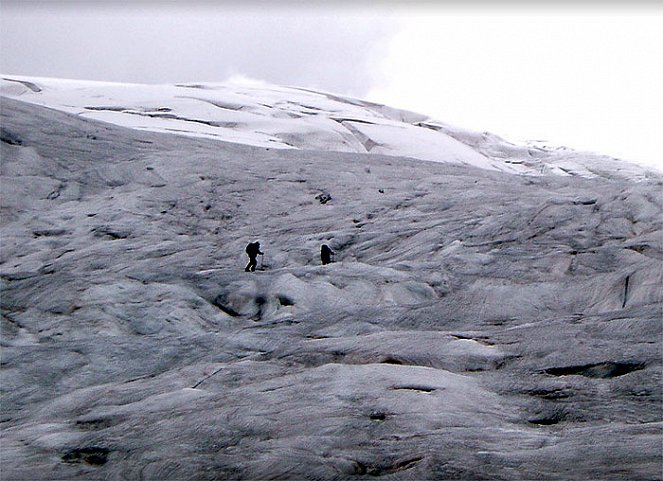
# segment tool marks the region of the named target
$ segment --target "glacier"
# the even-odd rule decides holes
[[[1,460],[2,480],[271,480],[605,479],[651,480],[660,477],[662,440],[663,176],[658,172],[603,155],[535,144],[514,144],[489,133],[465,130],[422,115],[341,96],[290,87],[239,84],[133,85],[4,75],[1,83],[0,252],[2,365],[0,370]],[[260,270],[245,274],[245,244],[258,238],[265,253]],[[322,267],[318,253],[322,243],[336,251],[336,262]]]

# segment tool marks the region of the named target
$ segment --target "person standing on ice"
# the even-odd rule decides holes
[[[332,261],[331,257],[335,254],[328,245],[324,244],[321,247],[321,261],[323,265],[327,265],[328,264]]]
[[[257,240],[256,242],[249,243],[246,247],[245,251],[249,258],[249,262],[245,268],[245,272],[250,272],[248,271],[254,272],[256,268],[257,262],[257,255],[264,255],[264,253],[260,251],[260,244]]]

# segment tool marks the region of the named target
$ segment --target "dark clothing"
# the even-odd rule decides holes
[[[264,255],[264,253],[260,251],[260,242],[254,242],[247,245],[245,250],[249,258],[249,262],[245,268],[245,272],[254,272],[256,268],[257,264],[257,255]]]
[[[247,264],[245,268],[245,272],[255,272],[256,266],[257,266],[257,262],[256,257],[251,257],[248,264]]]
[[[246,247],[246,252],[249,257],[256,257],[257,255],[261,255],[264,253],[260,251],[260,243],[258,242],[252,242],[254,243],[249,243]]]
[[[328,263],[332,262],[331,256],[335,253],[330,249],[328,245],[324,244],[321,247],[321,260],[323,265],[330,264]]]

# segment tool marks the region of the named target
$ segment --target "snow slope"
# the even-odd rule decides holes
[[[358,100],[302,89],[262,85],[234,83],[221,84],[145,85],[8,76],[3,76],[0,85],[0,94],[10,97],[130,128],[205,137],[248,145],[272,148],[370,153],[417,158],[423,160],[470,165],[490,170],[533,175],[545,174],[618,177],[643,179],[647,176],[647,169],[605,156],[531,145],[514,145],[496,136],[452,127],[417,114]]]
[[[292,89],[162,87],[169,91],[224,97],[225,107],[160,94],[149,104],[156,87],[63,83],[34,82],[4,82],[16,98],[2,97],[0,143],[0,426],[1,480],[330,480],[588,480],[660,479],[663,387],[661,349],[663,292],[663,177],[652,175],[633,180],[604,166],[582,175],[548,175],[558,169],[490,136],[463,131],[410,114]],[[391,145],[393,128],[441,138],[436,145],[460,156],[456,161],[431,162],[375,151],[368,139]],[[258,237],[262,242],[264,270],[245,274],[244,246]],[[571,172],[590,158],[578,153],[541,151]],[[190,119],[224,121],[245,114],[243,127],[208,125]],[[322,267],[319,255],[323,242],[336,251],[337,262]],[[514,175],[498,167],[520,161],[522,170],[540,168],[536,175]],[[354,119],[340,123],[327,114],[303,114],[314,107]],[[144,113],[169,113],[188,120],[114,111],[109,105]],[[63,96],[49,108],[34,103],[42,95]],[[467,149],[486,159],[495,164],[469,165]],[[109,118],[138,122],[131,129],[106,122]],[[392,141],[408,148],[409,133]]]

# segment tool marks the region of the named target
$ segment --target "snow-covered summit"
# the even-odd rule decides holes
[[[463,164],[490,170],[529,175],[579,175],[585,177],[598,177],[640,179],[650,175],[645,168],[606,156],[532,144],[518,145],[506,141],[495,135],[454,127],[419,114],[360,100],[298,88],[241,82],[158,85],[132,84],[57,79],[4,75],[0,82],[0,95],[131,128],[211,138],[223,141],[269,148],[333,151],[378,154],[409,157],[429,161]]]

